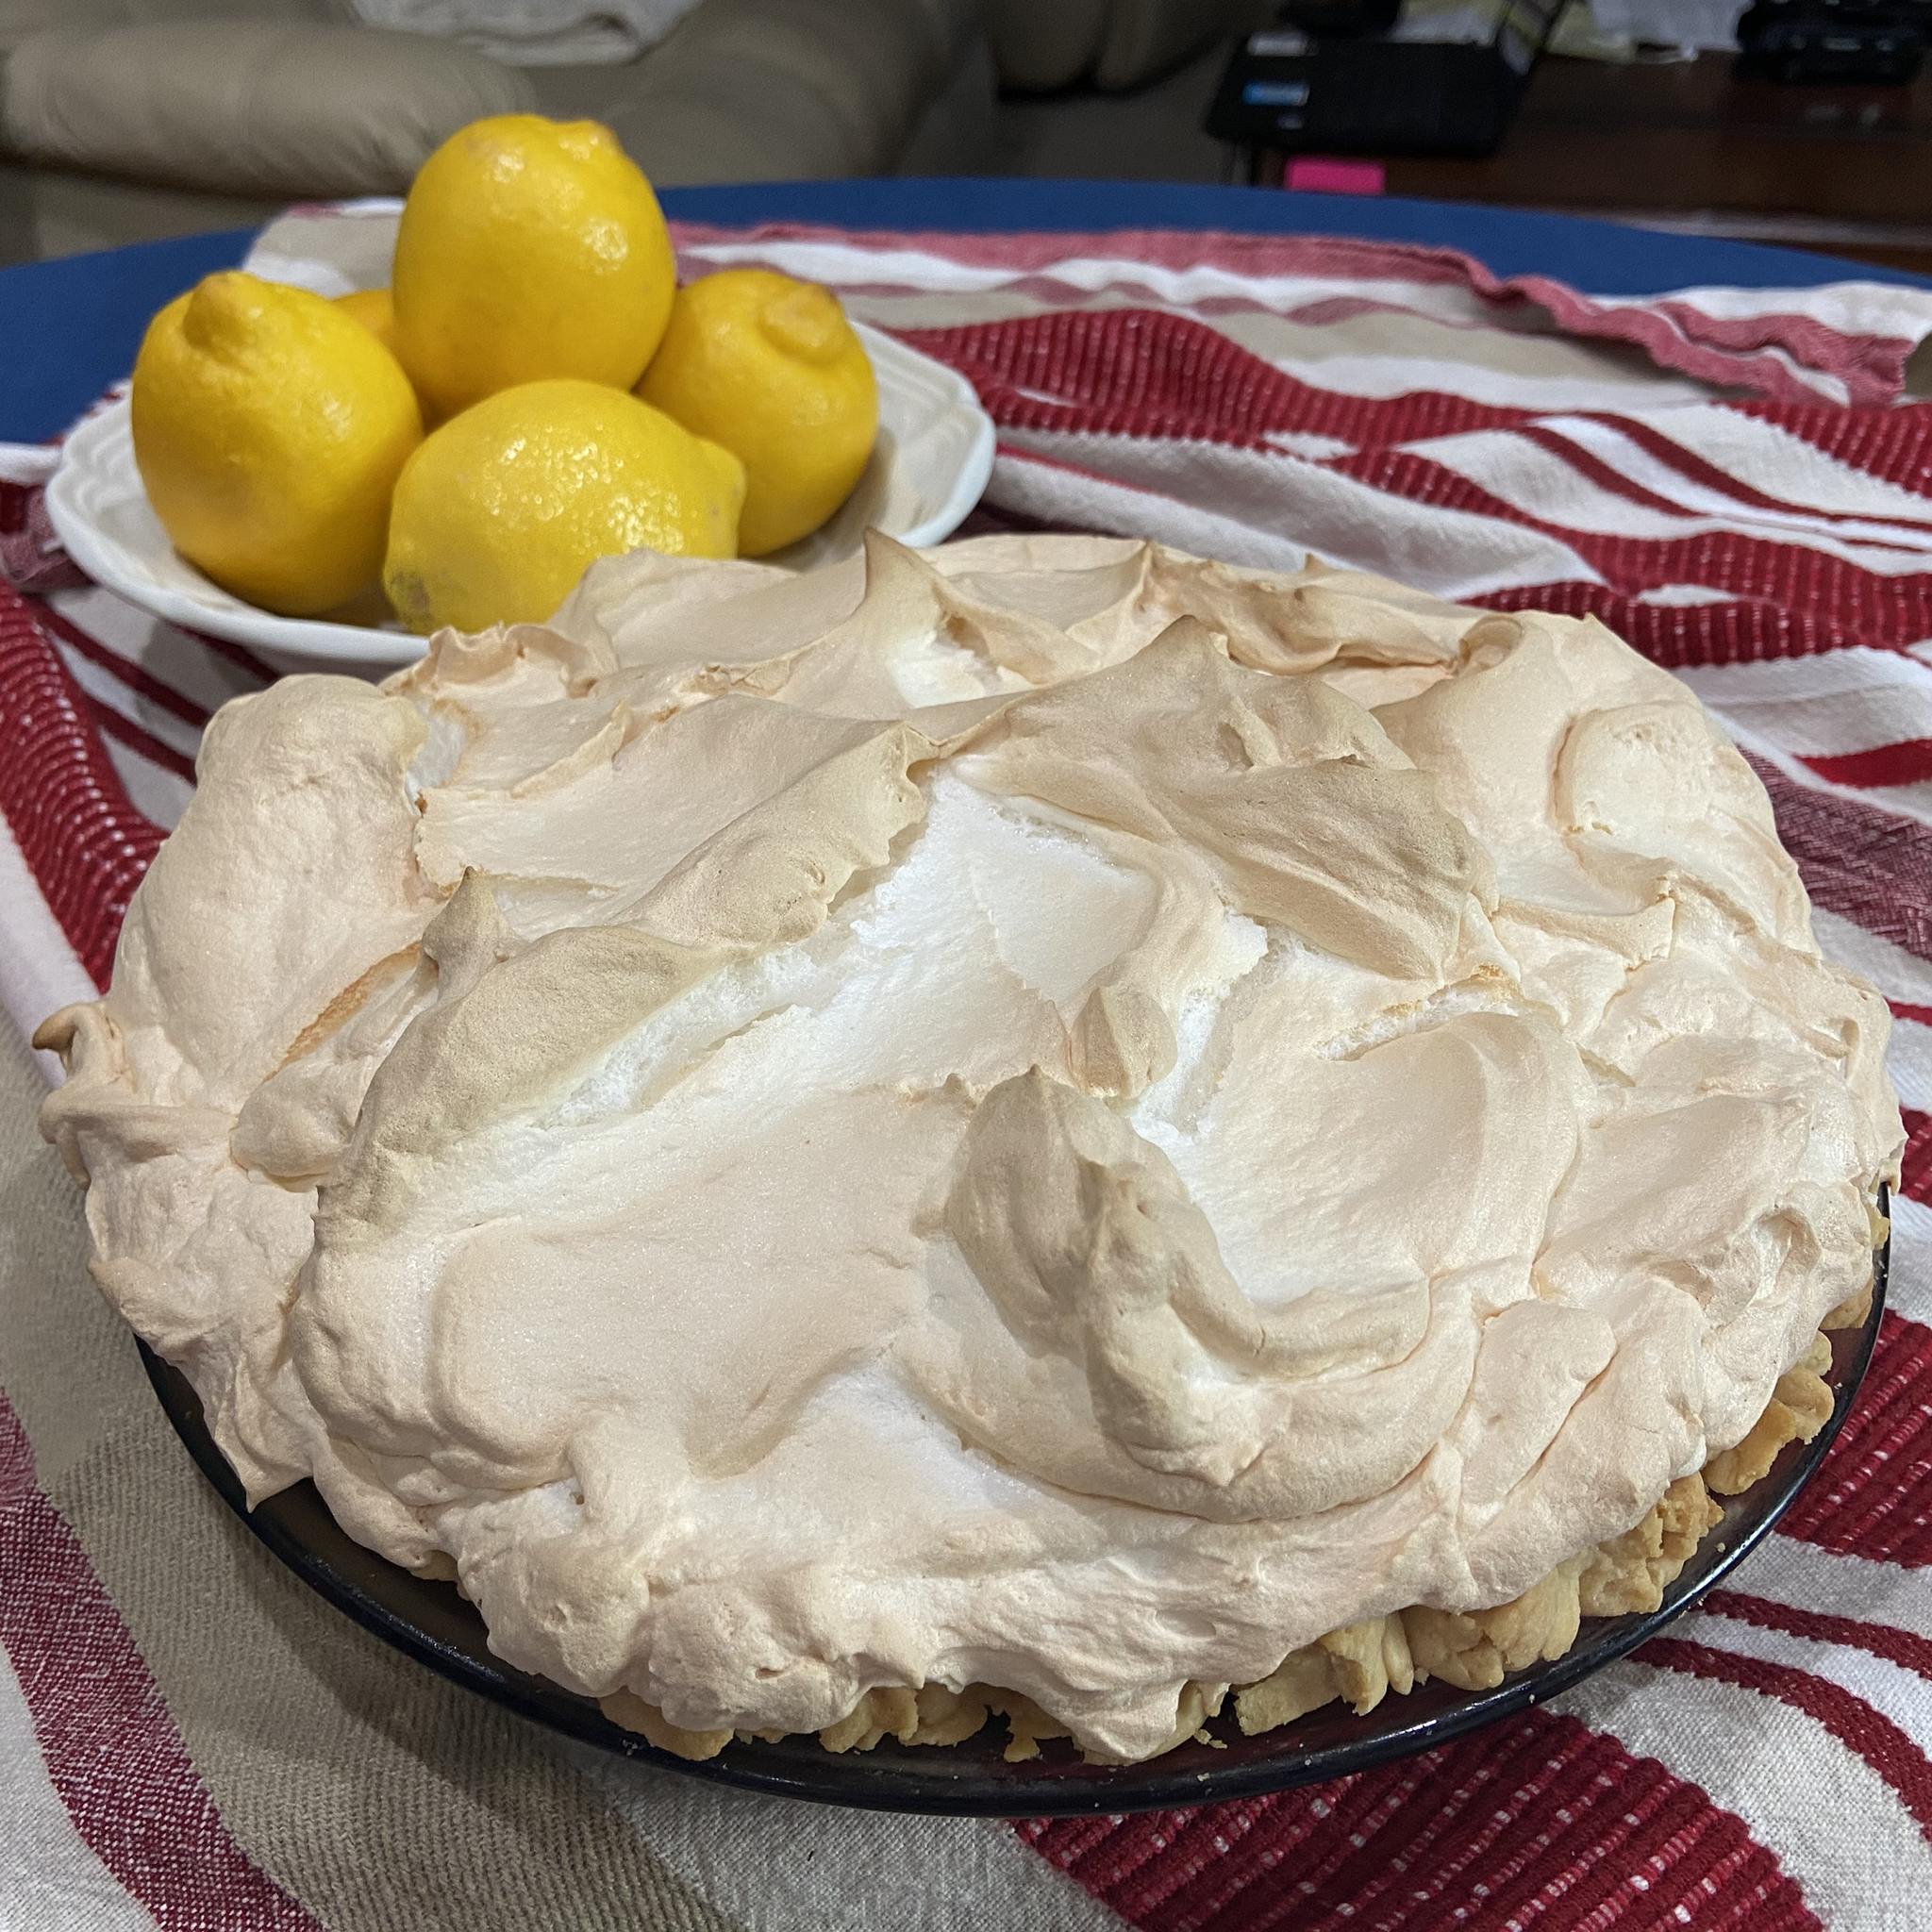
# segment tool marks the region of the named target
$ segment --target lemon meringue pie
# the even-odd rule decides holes
[[[225,708],[207,731],[196,795],[133,900],[108,996],[46,1023],[69,1070],[42,1121],[85,1185],[98,1282],[136,1330],[187,1374],[253,1500],[310,1475],[347,1531],[398,1564],[459,1579],[502,1654],[691,1756],[746,1733],[950,1742],[1004,1711],[1020,1751],[1055,1733],[1107,1761],[1142,1759],[1192,1734],[1230,1693],[1247,1729],[1436,1675],[1477,1685],[1574,1641],[1578,1614],[1651,1605],[1713,1516],[1709,1498],[1824,1420],[1819,1330],[1870,1284],[1873,1191],[1901,1150],[1882,1000],[1822,957],[1760,783],[1687,689],[1590,620],[1463,608],[1344,571],[1271,576],[1112,538],[984,538],[916,555],[875,536],[863,558],[814,575],[640,554],[596,566],[550,625],[439,637],[386,686],[299,676]]]

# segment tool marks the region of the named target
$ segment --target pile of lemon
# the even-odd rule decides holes
[[[669,235],[648,182],[602,125],[515,115],[475,123],[445,142],[417,175],[402,214],[390,289],[328,299],[237,272],[213,275],[155,316],[139,353],[130,394],[135,455],[148,497],[176,549],[217,583],[264,609],[302,617],[344,609],[380,587],[397,614],[417,632],[547,618],[593,559],[640,547],[706,558],[764,555],[808,534],[835,510],[858,480],[876,436],[877,398],[872,366],[834,296],[819,287],[761,271],[723,271],[678,290]]]

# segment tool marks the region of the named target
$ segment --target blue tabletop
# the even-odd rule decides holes
[[[1898,271],[1788,250],[1648,232],[1607,224],[1458,204],[1141,182],[893,178],[872,180],[760,184],[664,191],[660,199],[673,218],[733,225],[773,220],[891,228],[972,232],[1163,227],[1263,233],[1321,233],[1452,246],[1474,256],[1499,275],[1542,273],[1594,293],[1638,295],[1700,284],[1790,288],[1849,278],[1927,288],[1932,281]],[[253,236],[241,229],[0,270],[0,441],[41,441],[58,432],[112,381],[127,374],[147,318],[207,273],[240,262]]]

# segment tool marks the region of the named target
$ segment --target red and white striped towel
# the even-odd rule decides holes
[[[893,1925],[1374,1928],[1924,1928],[1932,1910],[1932,410],[1898,403],[1907,354],[1932,328],[1932,294],[1863,285],[1598,301],[1535,280],[1503,285],[1452,253],[1326,241],[1153,234],[958,238],[774,229],[680,233],[686,271],[753,261],[808,275],[973,379],[1001,432],[982,523],[1123,531],[1255,564],[1297,563],[1304,549],[1491,606],[1593,612],[1694,686],[1755,759],[1810,890],[1824,949],[1877,982],[1898,1016],[1892,1064],[1911,1131],[1895,1225],[1892,1305],[1864,1394],[1823,1474],[1772,1540],[1698,1614],[1568,1696],[1442,1751],[1326,1787],[1191,1812],[1025,1824],[825,1818],[617,1766],[568,1765],[577,1852],[571,1908],[538,1901],[548,1865],[508,1854],[465,1906],[464,1924]],[[125,1552],[110,1501],[49,1474],[60,1406],[8,1350],[0,1312],[0,1925],[406,1925],[442,1916],[350,1885],[285,1777],[277,1811],[234,1772],[234,1742],[203,1707],[214,1694],[160,1636],[165,1551]],[[214,707],[270,675],[246,652],[171,629],[86,584],[59,584],[24,472],[0,501],[9,567],[39,591],[0,591],[0,996],[22,1024],[105,982],[127,896],[191,791],[198,732]],[[408,1858],[432,1863],[461,1806],[460,1694],[434,1688],[441,1732],[418,1747]],[[290,219],[263,245],[327,285],[331,222],[379,215]]]

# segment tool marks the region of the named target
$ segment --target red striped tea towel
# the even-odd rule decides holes
[[[476,1926],[628,1923],[661,1925],[1287,1928],[1923,1928],[1932,1895],[1932,416],[1898,400],[1908,353],[1932,328],[1932,294],[1859,285],[1607,301],[1532,280],[1503,285],[1448,251],[1220,236],[884,237],[789,229],[680,234],[687,271],[752,261],[811,276],[973,379],[1001,432],[984,523],[1123,531],[1257,564],[1297,564],[1305,549],[1494,607],[1593,611],[1694,686],[1757,762],[1812,893],[1821,942],[1884,990],[1898,1018],[1891,1062],[1912,1131],[1895,1228],[1893,1305],[1867,1388],[1824,1474],[1776,1534],[1697,1615],[1569,1696],[1445,1750],[1326,1787],[1191,1812],[1019,1825],[826,1816],[563,1754],[393,1660],[372,1661],[339,1620],[237,1581],[215,1607],[225,1640],[276,1684],[276,1721],[248,1734],[249,1675],[185,1659],[178,1629],[207,1621],[132,1503],[167,1479],[210,1550],[224,1534],[137,1386],[123,1424],[159,1445],[110,1492],[71,1474],[67,1391],[12,1307],[65,1308],[81,1264],[77,1233],[11,1267],[0,1329],[0,1924],[412,1926],[442,1918],[344,1871],[385,1853]],[[95,588],[0,592],[0,994],[21,1024],[104,981],[126,897],[190,791],[198,730],[214,706],[268,675],[246,653],[158,625]],[[312,1747],[287,1706],[373,1669],[414,1726],[414,1756],[388,1771],[368,1732],[352,1733],[409,1829],[385,1837],[379,1804],[310,1812],[348,1745],[325,1696]],[[293,216],[264,238],[262,264],[333,292],[382,259],[379,210]],[[476,1763],[517,1769],[491,1803],[546,1850],[448,1852],[475,1823]],[[65,1184],[29,1144],[22,1087],[0,1146],[57,1219]],[[0,526],[27,531],[25,476],[0,508]]]

